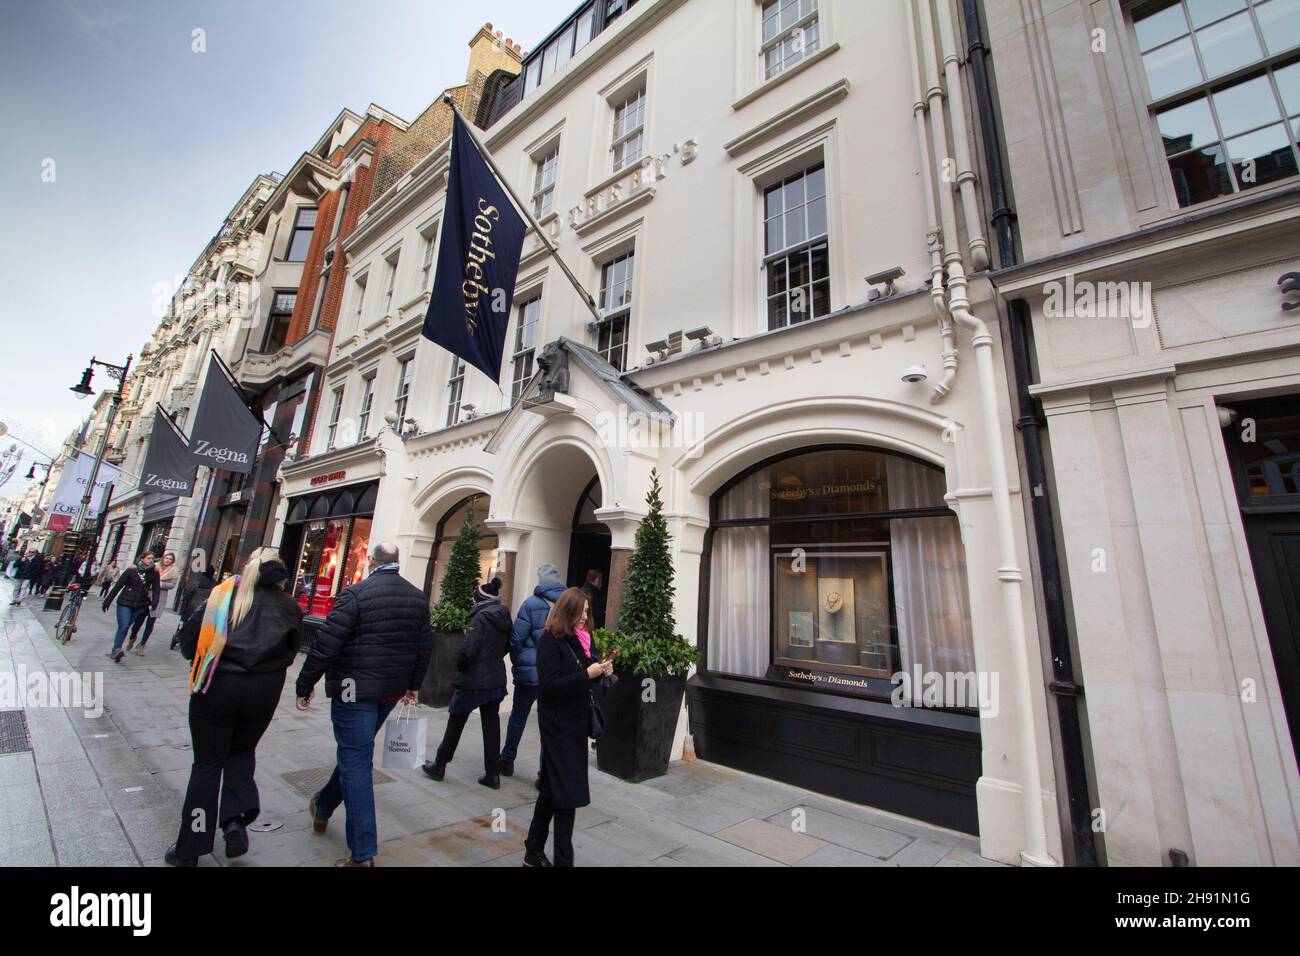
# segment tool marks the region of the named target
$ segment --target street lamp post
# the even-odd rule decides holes
[[[79,384],[69,389],[83,399],[94,393],[90,386],[95,364],[105,368],[110,377],[118,383],[118,388],[112,398],[103,433],[99,440],[94,462],[73,528],[74,532],[82,532],[94,492],[95,483],[101,466],[111,430],[120,404],[123,397],[123,390],[133,357],[129,355],[124,366],[120,366],[100,361],[93,357],[90,365],[86,369]]]

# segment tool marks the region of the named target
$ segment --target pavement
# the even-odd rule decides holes
[[[162,866],[164,852],[176,837],[191,762],[185,660],[167,648],[178,621],[169,611],[160,618],[144,658],[130,653],[120,665],[109,660],[114,620],[89,598],[82,609],[77,633],[67,646],[52,640],[58,612],[42,612],[39,597],[10,607],[12,582],[0,583],[0,866]],[[597,771],[593,753],[590,774],[591,805],[578,811],[574,845],[578,866],[998,866],[979,856],[977,839],[700,760],[673,762],[667,775],[636,785]],[[481,737],[477,720],[471,718],[443,782],[433,782],[418,771],[375,770],[380,866],[519,866],[534,801],[539,738],[531,718],[514,770],[498,792],[479,786]],[[305,802],[334,766],[334,743],[322,687],[308,713],[295,710],[292,687],[300,662],[292,667],[275,717],[257,752],[257,778],[267,832],[251,832],[249,853],[228,861],[220,849],[199,861],[206,866],[329,866],[347,855],[341,807],[325,835],[312,834]],[[62,685],[67,705],[72,680],[89,682],[76,707],[58,705],[31,688]],[[433,754],[445,726],[446,710],[419,707],[418,714],[429,718],[428,754]],[[3,691],[18,678],[28,691],[16,697]]]

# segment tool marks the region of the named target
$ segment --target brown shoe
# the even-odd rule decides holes
[[[318,834],[323,834],[327,831],[328,820],[318,818],[316,810],[316,799],[314,795],[309,801],[308,808],[312,823],[312,831]]]
[[[128,652],[132,650],[136,642],[136,636],[132,636],[128,638],[124,650]]]
[[[335,862],[335,867],[374,867],[374,860],[370,860],[359,862],[349,858],[345,858]]]
[[[143,657],[145,654],[145,645],[141,645],[137,647],[136,646],[135,651],[136,655]]]

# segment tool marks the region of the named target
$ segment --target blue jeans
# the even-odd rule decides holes
[[[331,701],[331,719],[337,744],[337,763],[329,780],[315,798],[318,819],[328,820],[341,803],[345,805],[346,819],[345,836],[354,862],[363,862],[373,859],[378,853],[376,816],[373,787],[374,738],[398,701],[367,701],[343,702],[336,698]]]
[[[502,760],[513,763],[517,756],[517,750],[533,706],[538,697],[539,689],[537,685],[524,685],[516,683],[513,688],[512,708],[508,722],[505,742],[500,755]]]
[[[147,608],[134,608],[124,607],[120,603],[116,605],[117,628],[114,639],[113,652],[118,652],[125,642],[128,633],[138,620],[147,613]]]

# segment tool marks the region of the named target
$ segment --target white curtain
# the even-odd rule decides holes
[[[770,580],[768,530],[766,526],[718,528],[713,534],[710,582],[710,625],[708,641],[708,668],[713,671],[741,676],[760,677],[765,675],[769,661]],[[763,518],[770,514],[768,490],[759,486],[767,477],[767,469],[761,469],[730,489],[719,504],[719,518]]]
[[[897,519],[891,522],[894,594],[902,668],[910,674],[918,663],[923,672],[973,672],[975,668],[964,557],[958,522],[954,517]],[[943,473],[907,459],[888,457],[886,474],[890,509],[940,506],[945,491]],[[913,690],[919,697],[920,687]]]

